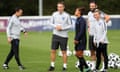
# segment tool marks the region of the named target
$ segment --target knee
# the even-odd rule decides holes
[[[62,51],[63,56],[64,55],[67,55],[67,52],[66,51]]]
[[[95,52],[97,51],[91,50],[91,56],[96,56],[96,53]]]
[[[83,57],[83,53],[77,52],[76,53],[76,57]]]
[[[51,53],[54,54],[56,53],[56,50],[51,50]]]

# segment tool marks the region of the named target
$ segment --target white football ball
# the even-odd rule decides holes
[[[115,68],[116,67],[115,62],[116,61],[108,61],[108,67],[111,68]]]
[[[62,53],[62,51],[59,51],[58,54],[58,56],[63,56]]]
[[[120,69],[120,61],[119,61],[118,62],[117,61],[115,65],[117,66],[115,67]]]
[[[71,56],[72,54],[72,52],[68,50],[67,51],[67,56]],[[58,54],[58,56],[63,56],[62,51],[59,51]]]
[[[74,55],[76,55],[76,51],[74,49],[73,54]]]
[[[119,61],[120,61],[120,59],[119,55],[115,54],[116,53],[111,53],[111,55],[110,53],[108,57],[109,61],[116,61],[114,62]]]
[[[75,68],[79,68],[80,63],[79,62],[78,60],[75,64]]]
[[[85,56],[91,56],[91,54],[90,50],[85,50],[84,53]]]
[[[93,61],[88,61],[90,60],[86,61],[87,64],[91,70],[96,66],[91,62]]]
[[[72,54],[73,53],[69,50],[67,50],[67,56],[71,56]]]

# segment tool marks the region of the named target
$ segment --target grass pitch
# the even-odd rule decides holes
[[[27,38],[26,38],[22,35],[21,34],[20,49],[20,58],[22,63],[26,68],[25,70],[21,71],[19,70],[14,58],[13,58],[9,64],[10,69],[8,70],[4,70],[2,69],[2,65],[6,57],[7,56],[10,49],[10,44],[8,44],[7,40],[6,33],[1,32],[0,35],[0,67],[1,65],[0,70],[0,72],[48,72],[48,69],[50,65],[50,52],[51,42],[52,32],[31,32],[29,33]],[[120,55],[120,30],[109,30],[108,33],[108,37],[110,42],[108,47],[108,51],[109,53],[111,52],[118,53],[116,54]],[[67,72],[79,72],[79,70],[75,68],[75,63],[77,59],[75,59],[77,58],[73,55],[68,58],[68,68]],[[62,72],[62,58],[57,56],[56,61],[56,67],[54,72]],[[73,40],[74,38],[74,32],[70,31],[72,32],[69,32],[69,43],[68,43],[70,47],[70,51],[71,49],[73,52],[74,48]],[[120,72],[120,69],[109,69],[109,72]],[[89,59],[88,56],[87,59]]]

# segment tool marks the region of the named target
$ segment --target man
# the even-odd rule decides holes
[[[94,27],[93,29],[95,21],[94,14],[93,13],[96,8],[97,8],[97,4],[94,2],[90,2],[89,6],[90,4],[90,11],[88,13],[88,25],[89,39],[89,47],[91,54],[91,59],[93,64],[95,65],[96,59],[96,52],[95,54],[96,50],[96,46],[95,48],[93,40],[94,36],[93,35],[94,31]],[[106,19],[106,21],[109,21],[110,17],[106,14],[104,12],[100,11],[101,12],[100,17],[104,19]],[[104,68],[104,63],[103,61],[103,66],[101,70]],[[93,66],[92,70],[93,70],[95,66]]]
[[[24,32],[25,35],[27,35],[26,31],[25,30],[22,26],[20,22],[19,17],[20,16],[23,14],[23,10],[20,8],[16,8],[14,14],[13,15],[9,20],[7,30],[6,29],[8,41],[11,45],[11,49],[3,65],[4,70],[5,69],[6,69],[10,68],[8,67],[8,63],[9,63],[13,56],[15,56],[15,58],[20,70],[23,70],[24,68],[20,61],[19,56],[19,47],[20,37],[20,33],[21,31]]]
[[[94,16],[96,20],[94,26],[95,24],[94,31],[94,43],[96,47],[96,55],[97,59],[96,64],[96,68],[94,69],[97,69],[93,72],[98,72],[101,60],[101,53],[103,55],[104,61],[104,69],[100,72],[107,72],[108,66],[108,61],[107,48],[108,41],[107,38],[107,25],[105,24],[106,20],[105,20],[100,17],[100,13],[101,13],[97,8],[94,13]]]
[[[66,52],[67,48],[68,35],[68,31],[71,27],[72,25],[70,15],[64,11],[65,7],[64,2],[58,2],[57,5],[57,10],[59,11],[54,12],[51,18],[50,24],[51,23],[50,25],[53,26],[53,35],[52,39],[51,54],[51,65],[49,69],[49,71],[54,71],[55,67],[55,61],[56,55],[56,51],[59,47],[60,46],[63,56],[63,70],[64,72],[67,68],[67,56]]]

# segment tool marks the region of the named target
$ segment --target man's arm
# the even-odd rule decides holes
[[[110,19],[110,16],[107,14],[101,11],[101,17],[104,18],[104,19],[107,23]]]
[[[90,24],[89,20],[87,20],[87,24],[88,32],[90,32]]]
[[[12,25],[13,19],[11,18],[8,23],[7,30],[6,28],[7,37],[11,37],[11,28],[13,24]]]
[[[54,18],[53,14],[50,19],[50,25],[55,28],[56,27],[54,19]]]
[[[6,28],[7,37],[9,44],[11,41],[11,28],[13,24],[12,25],[13,19],[11,18],[8,23],[7,30]]]
[[[110,20],[110,16],[106,14],[105,13],[105,17],[104,17],[106,22],[108,22]]]

